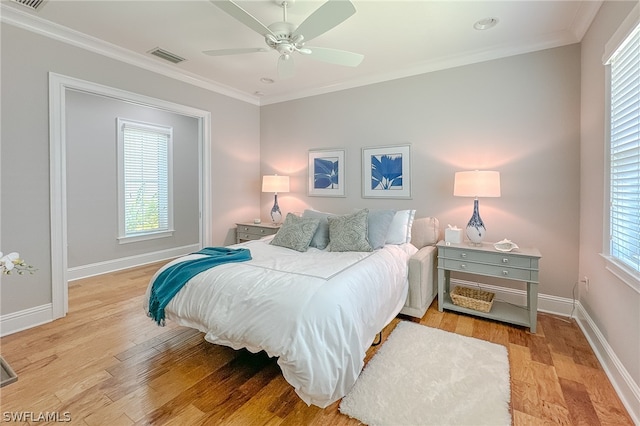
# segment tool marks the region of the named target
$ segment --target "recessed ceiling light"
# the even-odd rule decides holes
[[[270,84],[274,83],[274,80],[270,78],[265,77],[261,77],[263,78],[260,78],[260,82],[264,83],[265,84]]]
[[[490,17],[478,21],[474,24],[474,28],[477,30],[486,30],[495,27],[499,21],[497,18]]]

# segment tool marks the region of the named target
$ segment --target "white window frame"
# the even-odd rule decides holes
[[[173,161],[173,127],[143,122],[117,117],[118,172],[118,243],[123,244],[130,243],[160,238],[164,238],[172,236],[174,232],[173,215],[173,169],[172,165]],[[124,131],[125,127],[134,128],[150,131],[150,132],[163,134],[168,136],[167,153],[167,175],[168,179],[167,186],[167,225],[166,229],[153,230],[134,233],[127,233],[125,225],[126,210],[125,199],[126,195],[125,188],[125,165],[124,156],[125,148]]]
[[[607,115],[605,121],[605,179],[604,226],[603,251],[602,255],[606,262],[606,269],[612,273],[636,291],[640,293],[640,272],[615,257],[611,253],[611,138],[611,77],[611,63],[618,51],[640,24],[640,6],[636,6],[614,34],[606,45],[603,60],[606,71],[606,94],[605,98]]]

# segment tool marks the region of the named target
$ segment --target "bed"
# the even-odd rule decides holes
[[[234,249],[249,249],[251,260],[218,265],[197,274],[180,289],[165,307],[166,320],[203,331],[206,341],[236,349],[245,348],[252,352],[265,351],[269,356],[277,358],[284,377],[304,402],[324,408],[348,393],[363,367],[365,354],[379,332],[403,309],[410,315],[415,314],[409,283],[411,259],[414,261],[414,279],[422,280],[415,285],[413,300],[428,305],[436,294],[433,279],[428,272],[434,263],[434,248],[429,246],[425,265],[416,246],[410,242],[413,216],[401,231],[407,236],[392,244],[384,242],[370,251],[347,250],[332,251],[339,243],[335,234],[328,247],[312,242],[320,230],[319,225],[304,250],[293,249],[298,238],[286,239],[288,215],[280,231],[274,236],[229,246]],[[155,279],[167,268],[205,256],[201,254],[191,254],[175,260],[162,267],[151,280],[145,299],[145,310],[149,311],[149,296]],[[358,212],[361,221],[365,210],[369,230],[374,223],[369,223],[370,214],[366,209]],[[306,211],[300,220],[318,216],[318,212]],[[368,241],[377,238],[368,234]],[[355,213],[340,217],[353,217]]]

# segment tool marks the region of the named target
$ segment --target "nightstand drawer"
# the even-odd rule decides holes
[[[243,234],[256,236],[257,238],[261,238],[264,236],[275,234],[277,232],[277,228],[267,228],[255,226],[243,225],[238,225],[238,232]]]
[[[514,255],[506,253],[488,252],[483,252],[475,250],[466,250],[445,248],[443,252],[442,256],[448,258],[462,260],[468,262],[477,262],[498,265],[507,267],[508,266],[522,268],[530,268],[538,265],[532,265],[532,259],[529,257]]]
[[[244,223],[237,223],[236,234],[236,240],[238,244],[244,241],[257,240],[267,236],[272,235],[277,233],[281,225],[275,225],[268,223],[264,224]]]
[[[537,281],[537,271],[533,271],[528,269],[522,269],[510,267],[506,267],[499,265],[494,265],[470,262],[450,259],[442,259],[444,268],[448,270],[455,271],[507,278],[515,280],[532,281]]]
[[[237,239],[240,240],[244,241],[251,240],[256,240],[262,238],[262,236],[260,235],[251,234],[239,232],[237,232]]]

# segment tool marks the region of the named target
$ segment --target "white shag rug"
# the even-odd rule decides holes
[[[474,425],[511,425],[511,417],[509,409],[510,393],[510,380],[508,354],[504,346],[408,322],[401,321],[361,373],[350,393],[342,399],[339,409],[343,413],[368,425],[413,425]]]

